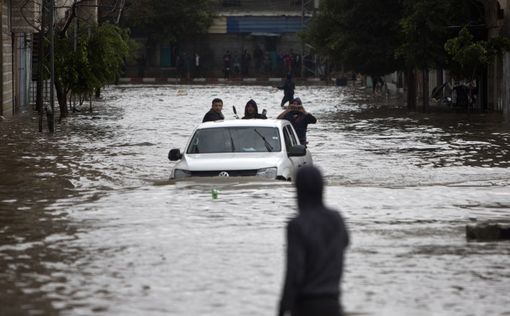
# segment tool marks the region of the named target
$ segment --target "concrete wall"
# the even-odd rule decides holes
[[[77,3],[77,8],[76,13],[80,20],[80,23],[97,23],[98,13],[98,0],[56,0],[55,5],[55,17],[56,21],[63,21],[70,14],[70,10],[75,2]]]
[[[11,18],[12,26],[11,30],[15,33],[32,33],[36,31],[35,28],[39,28],[41,19],[40,13],[41,5],[42,0],[32,0],[27,2],[26,0],[12,0]]]
[[[77,14],[80,19],[80,22],[83,22],[93,24],[97,23],[98,19],[98,0],[83,0],[78,7]]]
[[[2,46],[1,55],[2,91],[2,110],[0,115],[7,117],[12,116],[14,112],[13,97],[13,73],[12,38],[10,30],[10,8],[6,2],[2,1],[1,33],[1,44]]]

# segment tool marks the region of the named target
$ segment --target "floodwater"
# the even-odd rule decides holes
[[[248,179],[168,181],[171,165],[167,158],[169,148],[182,148],[194,127],[199,123],[214,97],[223,98],[225,117],[233,119],[232,104],[241,112],[247,100],[254,98],[270,117],[278,116],[281,92],[271,87],[215,86],[119,86],[106,89],[93,114],[84,111],[59,124],[55,136],[37,132],[37,122],[29,113],[0,123],[0,315],[270,315],[276,313],[284,272],[284,229],[287,219],[295,213],[295,193],[291,183]],[[383,100],[370,99],[351,88],[327,87],[298,87],[297,96],[301,97],[307,110],[318,117],[318,123],[309,127],[309,149],[327,179],[326,203],[342,212],[349,226],[352,242],[348,250],[342,300],[346,312],[359,315],[510,315],[510,242],[468,242],[465,238],[465,224],[486,221],[509,222],[510,215],[510,129],[497,115],[454,113],[421,114],[408,112]],[[219,190],[218,200],[211,197],[211,189]]]

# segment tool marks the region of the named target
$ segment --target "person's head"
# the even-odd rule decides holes
[[[221,113],[223,105],[223,101],[221,99],[217,98],[216,98],[214,99],[213,99],[211,108],[212,108],[213,111],[217,113]]]
[[[308,210],[312,208],[323,207],[323,192],[324,184],[322,175],[319,169],[313,166],[305,166],[300,168],[299,168],[296,174],[295,184],[297,193],[298,205],[300,212]]]
[[[258,107],[256,103],[253,99],[251,99],[246,103],[245,110],[245,116],[248,115],[253,115],[258,113]]]
[[[298,111],[303,112],[304,110],[304,106],[303,108],[302,102],[300,98],[294,98],[291,102],[289,108],[290,106],[290,110],[294,111]]]

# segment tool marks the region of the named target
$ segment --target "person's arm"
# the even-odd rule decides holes
[[[295,223],[291,221],[287,227],[287,254],[285,283],[283,289],[283,291],[279,305],[278,316],[284,316],[286,312],[290,312],[295,304],[297,296],[302,286],[305,268],[305,251],[303,243],[299,235],[298,229]]]
[[[202,122],[204,122],[211,121],[210,116],[210,112],[207,112],[204,116]]]
[[[317,119],[311,114],[307,112],[306,111],[307,118],[307,122],[310,124],[315,124],[317,121]]]
[[[284,119],[288,112],[289,113],[291,110],[289,108],[287,109],[279,115],[278,114],[277,119]]]

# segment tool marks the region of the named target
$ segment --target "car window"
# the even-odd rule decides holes
[[[213,153],[230,152],[232,151],[232,147],[229,134],[227,129],[219,128],[212,128],[208,129],[201,129],[196,131],[187,149],[187,153],[191,154],[206,153]]]
[[[290,125],[285,126],[286,130],[287,129],[290,136],[291,137],[292,145],[296,145],[300,143],[298,142],[296,137]]]
[[[205,153],[247,152],[277,152],[281,151],[280,138],[278,128],[268,127],[227,127],[223,128],[214,128],[200,129],[196,131],[186,152],[190,154]]]
[[[289,151],[292,146],[292,143],[288,128],[287,129],[287,125],[283,130],[284,138],[287,152]]]

